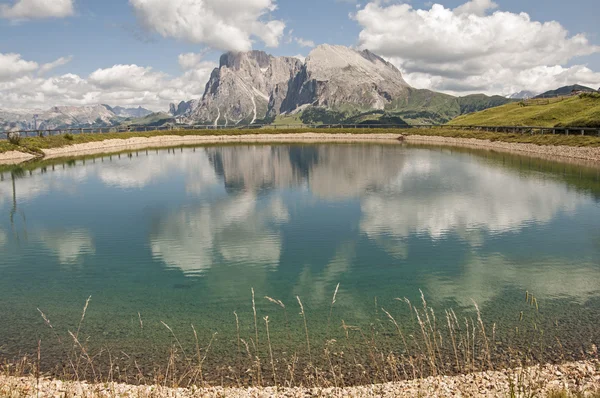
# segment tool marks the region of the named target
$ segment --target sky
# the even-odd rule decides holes
[[[327,43],[371,50],[393,63],[403,72],[406,81],[413,86],[459,95],[477,93],[508,95],[523,90],[539,92],[577,83],[599,88],[600,84],[600,29],[597,0],[440,0],[436,1],[362,0],[0,0],[0,108],[47,108],[58,105],[85,105],[101,103],[113,106],[143,106],[153,110],[168,110],[169,103],[201,97],[211,71],[218,66],[219,55],[227,51],[263,50],[277,56],[307,56],[313,47]]]

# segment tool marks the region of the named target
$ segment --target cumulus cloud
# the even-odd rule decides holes
[[[23,60],[20,54],[16,54],[12,53],[4,54],[0,53],[0,82],[12,79],[18,76],[37,70],[39,66],[37,62]]]
[[[600,83],[600,75],[581,65],[569,67],[565,66],[574,58],[599,52],[600,48],[590,43],[584,34],[571,35],[559,22],[543,22],[533,21],[528,14],[497,11],[489,13],[498,6],[492,0],[472,0],[452,10],[438,4],[432,5],[430,9],[416,9],[408,4],[384,4],[378,1],[368,3],[353,16],[362,28],[359,37],[359,48],[367,48],[388,58],[406,74],[406,79],[415,86],[456,93],[482,91],[489,93],[509,93],[523,89],[539,91],[557,87],[557,80],[594,85]]]
[[[236,51],[246,51],[252,48],[253,38],[257,38],[269,47],[277,47],[285,29],[285,23],[279,20],[265,20],[270,12],[276,9],[275,0],[130,0],[140,22],[147,28],[158,33],[162,36],[185,40],[195,43],[201,43],[217,49]]]
[[[65,57],[41,66],[36,62],[23,60],[20,54],[0,54],[0,90],[4,94],[0,99],[0,108],[43,108],[58,105],[90,105],[102,103],[125,106],[136,106],[141,105],[154,110],[166,110],[170,102],[174,102],[201,97],[210,74],[217,64],[213,62],[203,61],[193,65],[189,64],[188,69],[178,76],[170,76],[153,68],[136,65],[115,65],[111,67],[98,69],[86,77],[70,73],[47,77],[41,76],[53,69],[70,61],[70,57]]]
[[[11,5],[5,4],[0,4],[0,17],[8,19],[14,19],[18,20],[29,19],[56,18],[62,18],[70,16],[74,14],[74,9],[73,0],[18,0]]]
[[[192,69],[201,63],[204,54],[200,53],[194,53],[190,52],[190,53],[181,54],[178,56],[178,60],[180,67],[184,70],[188,70]]]

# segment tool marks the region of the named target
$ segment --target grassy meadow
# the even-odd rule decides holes
[[[546,99],[535,99],[512,103],[457,117],[447,124],[449,125],[500,126],[528,126],[551,127],[600,127],[600,94],[591,93],[572,97],[562,97]]]

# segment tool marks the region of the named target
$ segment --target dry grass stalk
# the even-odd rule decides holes
[[[332,300],[330,308],[330,310],[327,323],[326,334],[329,335],[329,330],[330,322],[332,314],[333,307],[336,302],[336,298],[340,285],[340,283],[338,283],[335,290]]]
[[[309,334],[308,330],[306,317],[303,305],[299,296],[296,296],[296,297],[301,309],[301,313],[304,323],[308,352],[309,356],[309,360],[312,364],[312,358],[310,344]]]
[[[273,354],[270,336],[269,329],[269,320],[267,315],[264,319],[265,323],[269,350],[270,358],[272,370],[272,374],[275,386],[276,384],[277,386],[277,381],[274,362]]]

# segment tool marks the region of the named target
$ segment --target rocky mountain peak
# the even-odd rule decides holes
[[[240,70],[244,65],[244,63],[253,62],[257,64],[261,68],[266,68],[269,66],[270,60],[273,57],[265,52],[261,51],[253,50],[255,51],[243,52],[230,52],[223,54],[220,58],[220,64],[219,68],[226,67],[230,69],[236,70]]]
[[[219,67],[213,71],[202,99],[189,115],[190,121],[205,123],[234,125],[241,123],[251,123],[266,118],[272,118],[282,113],[287,113],[306,105],[323,106],[331,108],[351,107],[358,110],[383,109],[395,99],[405,96],[409,87],[396,67],[370,51],[358,51],[344,46],[322,45],[312,50],[304,63],[295,57],[274,57],[262,51],[234,52],[225,53],[221,56]],[[172,114],[182,113],[174,104],[170,110]]]

